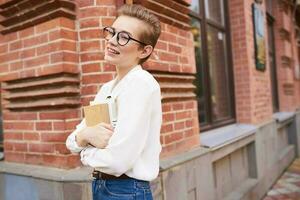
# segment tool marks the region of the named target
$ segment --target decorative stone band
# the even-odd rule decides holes
[[[159,83],[161,88],[162,96],[162,100],[163,102],[170,101],[177,101],[189,99],[195,99],[196,97],[195,91],[196,87],[193,83],[194,79],[195,79],[194,75],[186,75],[174,74],[170,74],[159,72],[151,72],[154,77]]]
[[[4,82],[2,87],[4,91],[3,97],[7,102],[4,107],[12,111],[29,110],[52,109],[74,107],[80,106],[80,100],[79,96],[80,92],[79,87],[79,80],[78,75],[74,74],[62,73],[51,75],[35,77]]]
[[[64,17],[72,19],[76,18],[75,8],[76,8],[74,1],[70,0],[45,0],[41,1],[31,0],[12,0],[0,5],[0,15],[3,16],[0,20],[0,33],[5,34],[13,32],[30,27],[57,17]]]

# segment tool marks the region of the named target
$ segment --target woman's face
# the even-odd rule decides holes
[[[118,67],[130,67],[134,65],[137,65],[140,59],[140,56],[144,48],[140,48],[141,44],[133,40],[129,40],[128,43],[123,46],[119,44],[119,43],[123,44],[121,40],[125,38],[125,42],[128,35],[133,38],[140,41],[141,40],[139,37],[141,30],[145,25],[143,22],[135,18],[127,16],[119,16],[114,22],[111,27],[115,34],[112,38],[106,40],[105,51],[105,55],[104,57],[105,61]],[[117,40],[117,35],[120,31],[122,32],[126,32],[129,34],[119,34],[119,42]]]

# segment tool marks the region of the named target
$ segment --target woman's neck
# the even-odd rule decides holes
[[[138,65],[136,64],[133,65],[129,67],[120,67],[116,66],[116,71],[117,75],[116,78],[117,82],[121,80],[128,72],[136,66]]]

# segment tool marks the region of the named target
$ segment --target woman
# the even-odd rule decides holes
[[[73,152],[80,152],[81,160],[83,164],[93,167],[95,170],[93,174],[94,178],[92,185],[93,195],[93,200],[126,200],[134,199],[137,200],[148,200],[152,199],[149,181],[153,180],[158,176],[159,170],[159,155],[161,151],[160,136],[160,130],[162,121],[161,100],[161,94],[159,85],[150,73],[142,69],[141,65],[149,58],[158,40],[161,30],[159,20],[145,8],[139,5],[125,5],[118,10],[118,15],[112,26],[103,28],[104,36],[106,40],[105,57],[106,62],[110,64],[115,65],[117,74],[115,79],[103,85],[95,98],[94,103],[112,102],[116,102],[117,108],[117,121],[114,128],[109,124],[102,123],[92,127],[87,127],[85,123],[85,119],[77,126],[75,131],[71,133],[66,142],[67,148]]]

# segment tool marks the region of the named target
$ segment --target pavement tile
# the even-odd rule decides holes
[[[277,181],[272,188],[268,191],[267,196],[264,197],[263,200],[300,200],[300,158],[297,158],[287,170]]]

